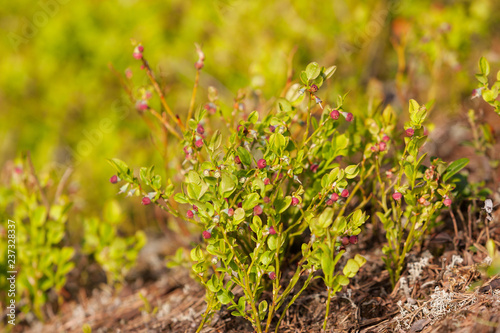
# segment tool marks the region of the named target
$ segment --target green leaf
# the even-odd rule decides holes
[[[342,275],[339,275],[336,277],[336,281],[339,285],[343,286],[347,286],[349,284],[349,280],[346,276]]]
[[[257,123],[258,119],[259,119],[259,115],[257,111],[253,111],[248,117],[248,122],[249,122],[253,124]]]
[[[242,208],[245,210],[249,210],[254,208],[258,203],[260,198],[258,194],[256,193],[252,193],[248,195],[247,195],[244,201],[243,200]]]
[[[467,158],[463,158],[450,163],[450,164],[445,171],[443,178],[444,183],[448,180],[462,169],[469,163],[469,159]]]
[[[318,222],[318,227],[326,229],[327,228],[332,224],[333,220],[334,213],[334,209],[330,207],[327,207],[322,213],[319,217]]]
[[[244,147],[240,146],[237,148],[237,152],[241,162],[246,165],[249,167],[252,161],[252,158],[250,154]]]
[[[283,199],[276,198],[275,203],[276,212],[279,214],[283,213],[290,205],[292,200],[291,196],[288,196]]]
[[[226,304],[230,303],[234,296],[232,293],[232,292],[225,290],[221,290],[217,293],[217,297],[220,303],[222,304]]]
[[[360,267],[364,265],[365,264],[367,260],[362,256],[358,254],[356,254],[354,258],[354,259],[358,264]]]
[[[349,259],[343,269],[343,273],[346,277],[350,278],[354,277],[359,270],[360,266],[354,259]]]
[[[490,66],[487,60],[483,57],[481,57],[479,61],[479,68],[482,75],[488,76],[490,72]]]
[[[359,173],[359,169],[358,165],[351,165],[345,168],[345,170],[346,178],[351,179],[355,178],[358,174]]]
[[[35,210],[31,212],[31,218],[30,218],[32,226],[38,227],[42,226],[45,222],[47,217],[47,212],[45,206],[38,206]]]
[[[337,68],[336,66],[332,66],[324,70],[325,79],[329,79],[335,72]]]
[[[281,112],[288,113],[292,111],[292,107],[289,101],[283,98],[279,98],[277,102],[277,106],[278,112]]]
[[[242,208],[237,208],[234,213],[234,220],[237,221],[243,220],[245,217],[245,210]]]
[[[209,149],[213,152],[219,148],[222,142],[222,138],[221,134],[219,130],[216,130],[212,137],[209,145]]]
[[[270,147],[272,151],[278,154],[280,154],[286,146],[286,141],[284,136],[280,133],[275,133],[270,136],[270,137],[269,141]]]
[[[308,80],[307,75],[305,71],[302,71],[300,75],[300,78],[303,84],[307,84],[308,82]],[[304,96],[303,94],[302,96]]]
[[[197,185],[201,184],[201,179],[197,172],[190,170],[187,176],[187,180],[185,180],[189,183],[195,184]]]
[[[333,259],[330,250],[327,246],[321,247],[323,251],[321,257],[321,268],[322,268],[325,275],[326,276],[331,276],[333,275],[335,266],[333,264]]]
[[[182,193],[177,193],[174,195],[174,199],[177,203],[184,204],[188,203],[187,199],[185,197]]]
[[[235,188],[236,184],[234,180],[225,172],[222,173],[220,188],[219,186],[220,194],[225,198],[227,198]]]
[[[410,115],[414,114],[416,112],[420,109],[420,105],[413,99],[412,98],[409,102],[409,109]]]
[[[305,71],[308,80],[312,80],[319,76],[321,72],[321,69],[317,62],[313,62],[309,64],[308,64]]]

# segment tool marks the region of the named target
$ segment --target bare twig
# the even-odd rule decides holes
[[[27,155],[27,160],[31,170],[32,175],[39,190],[42,201],[45,206],[47,210],[47,214],[50,210],[50,205],[46,195],[42,187],[36,174],[35,168],[34,168],[31,157],[31,154],[28,150]]]
[[[73,170],[71,167],[68,167],[65,171],[58,184],[54,198],[54,203],[57,203],[60,196],[61,196],[65,186]]]

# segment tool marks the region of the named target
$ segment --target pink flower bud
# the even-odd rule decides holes
[[[448,207],[451,206],[452,202],[453,201],[449,198],[447,198],[443,200],[443,204]]]
[[[388,142],[390,140],[389,136],[385,135],[384,135],[382,139],[384,142]]]
[[[357,244],[358,242],[358,236],[352,235],[354,236],[350,236],[349,238],[349,242],[352,244]]]
[[[241,164],[241,160],[240,160],[239,156],[235,156],[234,161],[236,164]]]
[[[194,212],[192,210],[188,210],[186,214],[187,217],[189,218],[193,218],[194,216]]]
[[[331,114],[330,112],[330,116],[333,120],[337,120],[339,118],[340,114],[338,110],[332,110]]]
[[[256,205],[253,209],[254,215],[261,215],[263,211],[263,209],[260,205]]]
[[[329,206],[333,205],[334,203],[335,202],[331,199],[329,199],[326,201],[326,205]]]
[[[405,132],[406,136],[411,137],[414,135],[414,129],[412,128],[408,128]]]
[[[349,197],[349,191],[346,189],[345,189],[341,192],[341,196],[345,198]]]
[[[353,114],[351,113],[347,113],[345,116],[346,121],[351,122],[353,119]]]
[[[260,169],[262,169],[266,167],[267,165],[266,160],[264,159],[259,159],[257,163],[257,167]]]
[[[380,142],[379,145],[379,149],[381,152],[386,150],[387,146],[386,142]]]
[[[197,133],[202,134],[204,134],[205,131],[203,126],[200,124],[198,124],[197,129]]]
[[[342,245],[347,246],[349,243],[350,245],[350,238],[347,236],[343,236],[345,237],[342,237],[341,241]]]
[[[394,200],[398,201],[402,198],[402,194],[399,192],[394,192],[392,196]]]
[[[269,228],[269,234],[272,235],[276,234],[276,231],[274,227],[272,226],[270,227]]]
[[[110,181],[113,185],[114,184],[118,182],[118,178],[117,175],[113,175],[110,179]]]
[[[271,182],[269,178],[265,178],[264,180],[264,184],[267,185],[271,184]]]
[[[333,193],[331,196],[331,201],[332,199],[335,203],[339,198],[339,195],[337,193]]]
[[[143,197],[142,200],[142,205],[147,205],[151,204],[151,200],[150,198],[146,196],[147,197]]]
[[[203,140],[201,139],[199,139],[195,141],[195,145],[197,148],[201,148],[203,145]]]
[[[234,209],[233,208],[229,208],[228,211],[228,216],[230,216],[230,217],[234,215]]]
[[[204,239],[209,239],[211,238],[211,234],[210,231],[206,230],[204,231],[203,231],[202,235]]]
[[[298,198],[296,197],[292,197],[292,201],[291,202],[292,206],[297,206],[299,203],[300,202]]]
[[[276,274],[275,272],[271,272],[268,274],[270,279],[273,280],[277,279],[276,278]]]
[[[319,167],[319,165],[317,164],[313,164],[310,166],[310,170],[314,173],[316,173]]]

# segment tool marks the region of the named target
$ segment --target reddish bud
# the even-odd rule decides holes
[[[194,212],[192,210],[188,210],[186,214],[187,217],[189,218],[193,218],[194,216]]]
[[[389,136],[385,135],[384,135],[382,139],[384,142],[388,142],[390,140]]]
[[[394,200],[398,201],[402,198],[402,194],[399,192],[394,192],[392,196]]]
[[[345,237],[342,237],[341,241],[342,245],[347,246],[350,242],[350,238],[347,236],[343,236]]]
[[[339,198],[339,195],[337,193],[333,193],[331,196],[331,201],[332,199],[335,203]]]
[[[329,199],[326,201],[326,205],[329,206],[333,205],[334,203],[335,202],[331,199]]]
[[[236,164],[241,164],[241,160],[240,160],[239,156],[235,156],[234,161]]]
[[[196,205],[192,205],[193,210],[196,212],[198,212],[198,207]]]
[[[234,215],[234,209],[233,208],[229,208],[228,211],[228,216],[230,216],[230,217]]]
[[[274,133],[276,128],[275,126],[271,125],[269,127],[270,131]]]
[[[373,146],[370,148],[372,152],[378,152],[379,150],[378,146]]]
[[[424,129],[424,134],[423,132],[424,136],[428,136],[429,132],[427,128],[425,126]]]
[[[317,92],[318,90],[318,86],[315,84],[314,83],[311,87],[311,92]]]
[[[117,175],[113,175],[110,179],[110,181],[113,185],[114,184],[118,182],[118,178]]]
[[[266,197],[264,197],[263,201],[265,202],[263,203],[267,203],[266,204],[270,202],[270,199],[267,195]]]
[[[203,145],[203,140],[201,139],[199,139],[195,141],[195,145],[197,148],[201,148]]]
[[[144,111],[148,109],[148,105],[146,101],[142,100],[140,100],[136,102],[136,109],[139,111]]]
[[[276,274],[275,272],[271,272],[268,274],[270,279],[273,280],[277,279],[276,278]]]
[[[319,167],[319,165],[317,164],[313,164],[310,166],[310,170],[314,173],[316,173]]]
[[[418,200],[418,203],[423,205],[424,203],[425,205],[426,199],[424,197],[420,197]]]
[[[330,116],[333,120],[337,120],[340,116],[340,114],[338,110],[332,110],[331,114],[330,112]]]
[[[148,197],[143,197],[142,200],[142,205],[147,205],[151,204],[151,199]]]
[[[353,119],[353,114],[351,113],[347,113],[347,115],[345,117],[346,121],[351,122]]]
[[[237,206],[238,208],[242,208],[242,202],[238,202]]]
[[[143,56],[142,53],[138,52],[134,52],[133,55],[134,58],[138,60],[142,59]]]
[[[379,146],[379,149],[381,152],[386,150],[387,146],[386,142],[380,142],[378,146]]]
[[[292,201],[291,202],[292,206],[297,206],[299,203],[299,199],[296,197],[292,197]]]
[[[345,198],[349,197],[349,191],[346,189],[345,189],[341,192],[341,196]]]
[[[443,200],[443,204],[448,207],[451,206],[452,202],[453,201],[449,198],[445,198],[447,199]]]
[[[211,238],[211,234],[210,231],[206,230],[204,231],[203,231],[202,235],[204,239],[209,239]]]
[[[272,235],[276,234],[276,231],[274,227],[272,226],[270,227],[269,228],[269,234]]]
[[[266,160],[264,159],[259,159],[257,163],[257,167],[260,169],[262,169],[266,167],[267,165]]]
[[[197,133],[202,134],[200,135],[204,134],[205,131],[203,126],[200,124],[198,124],[197,129],[196,128]]]
[[[253,209],[254,215],[261,215],[263,211],[263,209],[260,205],[256,205]]]
[[[349,242],[352,244],[357,244],[358,242],[358,236],[354,235],[349,237]]]
[[[142,45],[138,45],[140,46],[137,46],[137,51],[141,52],[141,54],[144,50],[144,47]]]
[[[414,135],[414,129],[412,128],[408,128],[405,132],[406,136],[411,137]]]
[[[264,184],[267,185],[271,184],[271,182],[269,178],[265,178],[264,180]]]

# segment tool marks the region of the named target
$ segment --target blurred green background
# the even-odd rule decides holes
[[[115,197],[117,188],[108,183],[113,171],[106,162],[107,158],[118,157],[134,167],[164,163],[162,156],[151,142],[148,129],[128,100],[116,76],[108,67],[111,63],[122,75],[127,67],[132,70],[135,86],[148,83],[139,62],[132,57],[131,38],[143,43],[146,56],[166,87],[167,99],[177,114],[186,114],[195,75],[194,63],[197,59],[194,43],[202,43],[206,58],[201,80],[201,91],[197,101],[199,105],[206,102],[206,90],[209,85],[216,86],[224,103],[229,106],[240,88],[249,87],[266,99],[279,94],[286,83],[288,57],[296,45],[293,67],[298,71],[313,60],[325,66],[337,65],[338,69],[331,84],[325,92],[325,99],[335,100],[337,94],[350,91],[347,103],[354,112],[365,107],[373,90],[402,109],[407,98],[417,98],[422,104],[436,98],[435,111],[446,114],[462,112],[463,104],[476,84],[474,77],[479,57],[485,55],[493,64],[498,63],[500,27],[500,2],[495,0],[455,1],[285,1],[204,0],[136,1],[132,0],[88,1],[53,0],[31,1],[22,0],[3,3],[0,9],[1,48],[0,65],[0,165],[24,152],[30,150],[37,170],[56,170],[60,176],[68,166],[75,167],[70,190],[78,192],[75,209],[87,215],[99,214],[104,202]],[[120,201],[137,227],[151,223],[138,199]],[[405,59],[404,71],[397,72],[403,55]],[[401,45],[399,59],[396,45]]]

